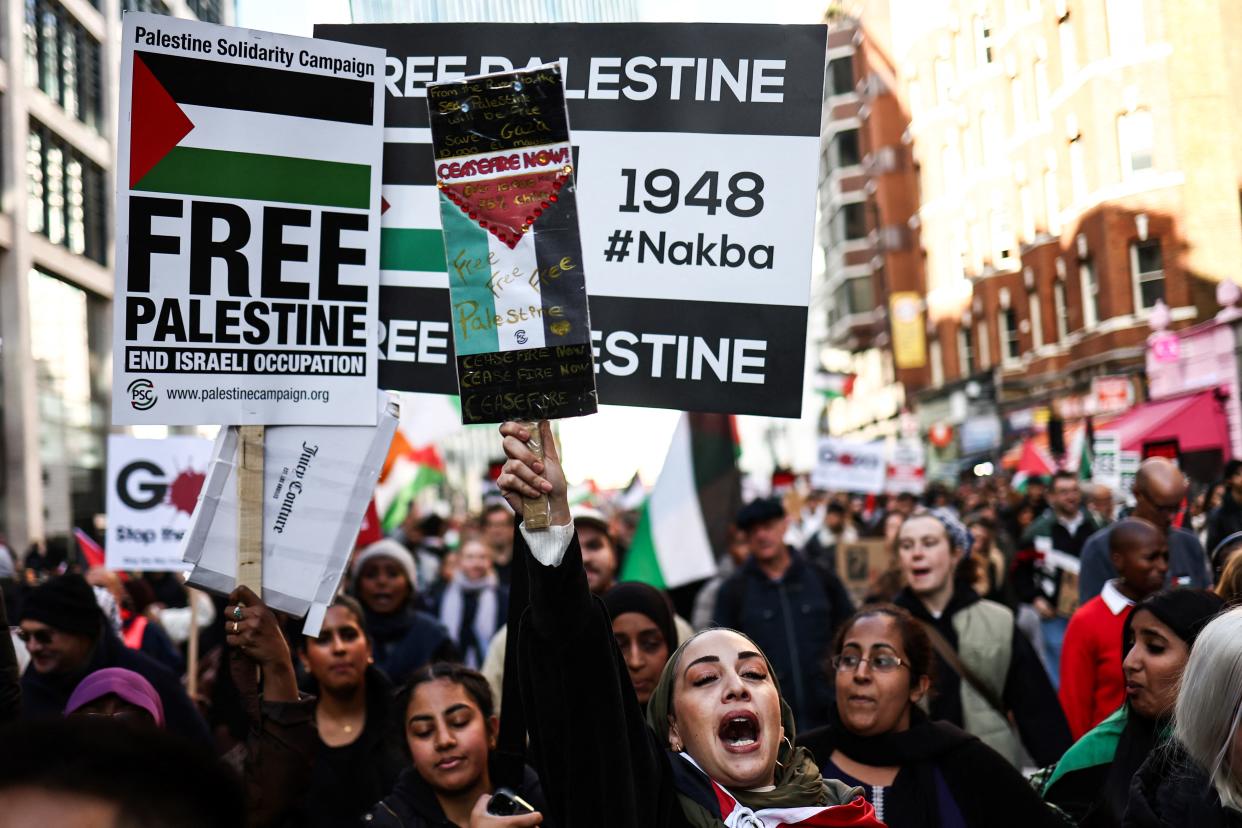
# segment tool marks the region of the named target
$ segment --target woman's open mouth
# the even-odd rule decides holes
[[[732,753],[748,753],[759,748],[760,739],[760,725],[757,715],[750,711],[743,710],[729,713],[722,719],[718,728],[718,735],[726,750]]]

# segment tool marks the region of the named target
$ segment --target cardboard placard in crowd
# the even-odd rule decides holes
[[[857,604],[864,598],[878,577],[892,565],[892,556],[882,539],[861,539],[853,542],[839,541],[836,552],[837,574]]]
[[[212,451],[212,440],[190,436],[172,436],[161,439],[143,439],[115,434],[108,437],[106,488],[107,534],[105,544],[107,568],[115,570],[184,571],[187,567],[181,556],[182,541],[198,499]]]
[[[380,195],[383,123],[383,52],[378,49],[227,27],[162,15],[131,13],[124,15],[117,173],[113,423],[120,424],[375,424],[375,411]]]
[[[371,396],[377,426],[278,426],[266,428],[262,541],[262,598],[271,608],[306,618],[304,629],[309,636],[317,635],[323,616],[337,591],[365,510],[400,420],[397,407],[384,392]],[[237,470],[240,451],[239,428],[228,427],[218,436],[198,507],[185,538],[184,560],[193,566],[189,584],[221,594],[228,594],[237,582],[238,512]]]
[[[594,413],[597,408],[586,286],[576,204],[573,160],[560,66],[552,64],[518,72],[481,75],[428,86],[427,96],[449,288],[462,420],[467,424],[559,418]]]
[[[380,386],[394,390],[456,393],[457,381],[446,258],[443,248],[425,86],[470,75],[523,69],[559,60],[565,77],[585,269],[590,282],[590,342],[595,352],[599,402],[706,412],[799,416],[801,407],[817,190],[827,29],[822,25],[644,24],[459,24],[316,25],[315,36],[386,48],[384,197],[388,207],[382,219]]]

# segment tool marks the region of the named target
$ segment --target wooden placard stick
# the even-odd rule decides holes
[[[523,522],[528,530],[546,530],[550,524],[550,502],[549,497],[545,494],[534,498],[523,498]],[[545,448],[543,444],[541,426],[543,421],[527,421],[520,424],[532,436],[527,445],[540,461],[545,457]]]
[[[187,659],[187,693],[192,702],[197,702],[198,688],[199,644],[199,618],[198,595],[195,589],[186,587],[190,612],[190,629],[187,641],[188,648]]]
[[[240,450],[238,471],[239,533],[237,584],[246,586],[262,598],[264,465],[265,425],[247,425],[239,427]]]

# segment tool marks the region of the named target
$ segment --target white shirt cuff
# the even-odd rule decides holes
[[[545,530],[535,531],[528,531],[524,524],[520,526],[520,530],[533,556],[543,565],[557,568],[561,563],[574,534],[574,526],[572,522],[562,526],[552,525]]]

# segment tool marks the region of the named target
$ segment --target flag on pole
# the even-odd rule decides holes
[[[641,510],[639,522],[622,570],[622,580],[644,581],[660,588],[673,588],[712,576],[716,571],[716,561],[727,543],[727,530],[740,505],[740,477],[736,464],[738,449],[735,420],[730,414],[683,414],[676,429],[659,478]]]
[[[411,444],[403,430],[398,429],[395,434],[375,492],[376,511],[382,518],[381,522],[384,533],[392,532],[404,519],[412,503],[420,492],[443,481],[445,470],[445,465],[436,447],[431,445],[417,447]]]
[[[88,568],[105,566],[105,553],[103,548],[80,528],[75,527],[73,531],[76,542]]]

